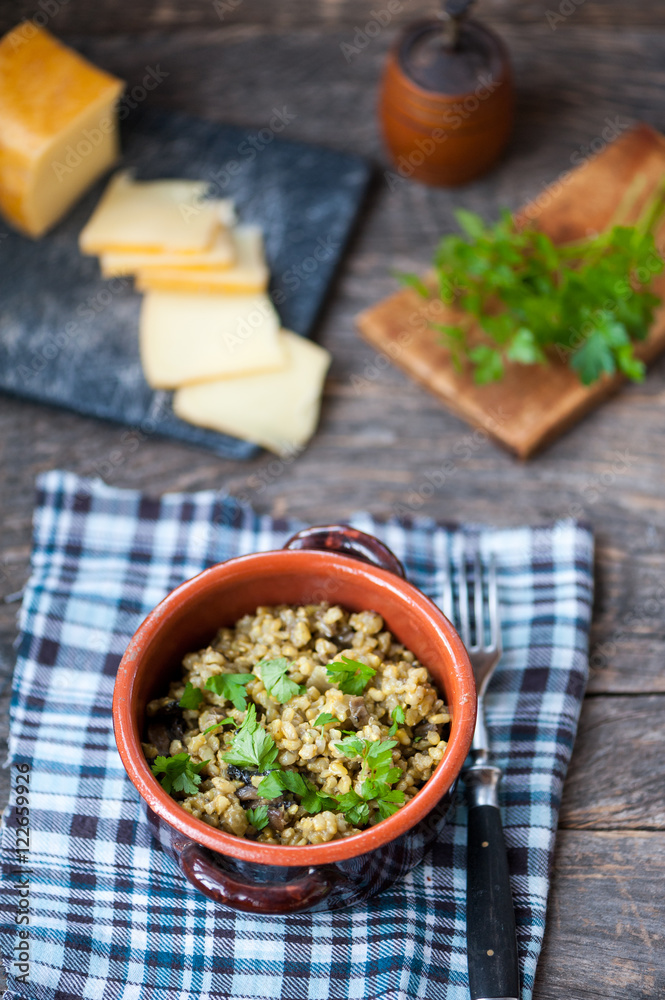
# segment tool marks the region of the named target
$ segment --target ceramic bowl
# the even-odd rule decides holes
[[[218,903],[241,910],[267,914],[343,907],[368,898],[419,863],[450,807],[454,786],[471,744],[476,712],[475,686],[468,656],[455,630],[436,605],[405,579],[403,568],[393,553],[373,537],[343,526],[324,526],[299,533],[281,550],[241,556],[211,567],[174,590],[148,615],[131,640],[119,667],[114,693],[113,714],[116,741],[123,764],[144,803],[155,834],[190,882],[201,892]],[[163,693],[178,674],[185,653],[207,646],[218,629],[262,605],[318,603],[326,600],[352,610],[374,609],[383,616],[387,627],[428,668],[452,714],[451,732],[446,754],[422,789],[394,815],[361,833],[332,842],[308,846],[283,846],[264,844],[225,833],[191,816],[163,790],[152,773],[141,748],[147,702]]]

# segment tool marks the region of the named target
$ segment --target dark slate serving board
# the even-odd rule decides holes
[[[80,255],[77,238],[106,184],[105,177],[48,236],[36,242],[12,232],[0,233],[0,389],[16,395],[125,424],[144,433],[156,433],[209,449],[222,457],[249,458],[258,452],[256,446],[182,422],[172,413],[170,393],[152,391],[143,378],[138,354],[138,321],[141,296],[134,291],[131,279],[102,279],[96,259]],[[266,131],[258,132],[214,123],[171,112],[143,111],[123,125],[123,166],[135,167],[138,179],[177,177],[210,180],[214,197],[233,197],[241,220],[262,225],[272,277],[271,290],[284,326],[309,337],[364,195],[370,174],[369,164],[357,157],[274,137]]]

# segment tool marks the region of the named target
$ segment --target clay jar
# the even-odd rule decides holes
[[[427,21],[409,25],[403,30],[389,54],[382,83],[379,112],[386,144],[392,156],[399,176],[441,186],[453,186],[466,183],[488,171],[503,151],[512,129],[514,96],[508,53],[500,38],[481,24],[469,19],[458,23],[454,42],[447,37],[441,21]]]

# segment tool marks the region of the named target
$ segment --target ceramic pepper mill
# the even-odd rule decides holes
[[[485,173],[498,159],[510,135],[513,116],[513,87],[509,57],[503,42],[495,33],[466,15],[473,0],[447,0],[439,18],[406,25],[388,56],[381,89],[380,116],[386,143],[400,176],[414,178],[432,185],[451,186],[463,184]]]

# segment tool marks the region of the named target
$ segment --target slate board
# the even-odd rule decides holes
[[[138,322],[141,296],[134,291],[132,279],[102,279],[96,258],[81,256],[77,238],[107,183],[108,177],[101,180],[50,234],[36,242],[13,232],[0,233],[0,389],[19,396],[63,407],[90,416],[116,421],[148,434],[155,433],[206,448],[225,458],[250,458],[258,452],[257,446],[180,421],[171,409],[171,393],[152,391],[143,378],[138,351]],[[177,177],[210,180],[214,197],[233,197],[241,221],[259,223],[264,230],[274,298],[284,326],[304,336],[310,336],[367,187],[371,171],[369,164],[361,158],[279,138],[273,134],[213,123],[173,112],[142,111],[123,124],[121,166],[135,168],[138,179]]]

